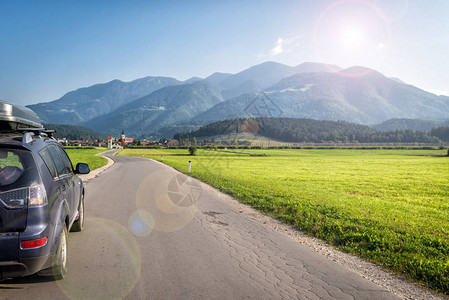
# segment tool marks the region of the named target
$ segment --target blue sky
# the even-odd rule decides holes
[[[251,66],[267,61],[275,61],[293,66],[308,61],[336,64],[342,67],[360,65],[376,69],[387,76],[397,77],[406,82],[431,92],[449,94],[449,0],[312,0],[304,1],[298,0],[160,1],[68,0],[40,1],[0,0],[0,99],[24,105],[55,100],[71,90],[117,79],[128,81],[150,75],[167,76],[183,80],[194,76],[206,77],[216,71],[235,73]]]

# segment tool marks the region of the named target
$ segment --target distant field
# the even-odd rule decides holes
[[[322,239],[342,250],[374,262],[401,275],[418,281],[433,289],[449,295],[449,158],[446,150],[256,150],[237,149],[226,151],[198,150],[197,156],[188,156],[187,149],[126,149],[119,154],[150,157],[157,160],[163,155],[163,162],[172,166],[183,172],[187,172],[188,160],[192,160],[192,171],[191,175],[260,210],[282,220],[311,235]]]
[[[89,148],[83,149],[69,148],[65,149],[71,160],[74,168],[75,168],[77,163],[85,163],[89,164],[90,169],[93,170],[103,166],[107,164],[107,159],[100,156],[96,156],[96,154],[101,153],[108,150],[104,148],[97,148],[93,149]]]

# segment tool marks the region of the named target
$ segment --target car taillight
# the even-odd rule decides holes
[[[40,205],[47,204],[47,199],[45,191],[46,190],[42,187],[44,186],[34,186],[36,187],[31,187],[29,190],[30,194],[29,199],[29,205],[31,206],[35,206]]]
[[[41,247],[47,244],[47,237],[45,237],[43,238],[33,240],[23,241],[21,243],[21,249],[29,249]]]
[[[11,191],[0,193],[0,201],[2,201],[7,207],[12,208],[21,208],[27,205],[28,192],[28,188],[22,188],[24,189],[19,189]]]
[[[24,188],[6,192],[0,193],[0,201],[4,203],[8,208],[16,209],[25,207],[27,204],[31,206],[35,206],[47,204],[47,199],[44,187],[42,186],[37,186],[29,188]]]

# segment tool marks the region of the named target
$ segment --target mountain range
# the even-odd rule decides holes
[[[389,78],[374,70],[359,66],[343,69],[334,65],[315,63],[304,63],[293,67],[274,62],[265,62],[235,74],[223,73],[215,73],[204,79],[195,77],[183,82],[171,77],[147,77],[128,82],[116,80],[73,91],[54,101],[29,106],[45,123],[81,125],[112,135],[118,135],[123,129],[128,135],[138,137],[171,137],[175,132],[195,130],[201,125],[221,120],[245,117],[271,117],[304,118],[327,120],[342,120],[359,124],[372,125],[381,123],[391,119],[422,119],[435,124],[449,120],[449,97],[435,95],[403,82],[395,78]]]
[[[150,76],[129,82],[124,82],[117,80],[102,84],[97,84],[89,87],[77,89],[66,94],[62,97],[54,101],[36,104],[27,106],[38,114],[42,121],[47,123],[79,125],[86,121],[113,111],[121,106],[164,87],[177,85],[183,83],[173,78],[163,77],[152,77]]]

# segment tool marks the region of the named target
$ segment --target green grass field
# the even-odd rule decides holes
[[[71,160],[74,168],[75,168],[77,163],[85,163],[89,164],[90,170],[93,170],[101,167],[107,164],[107,159],[100,156],[96,156],[96,154],[101,153],[108,150],[104,148],[88,148],[84,149],[74,148],[65,148],[65,149]]]
[[[192,161],[191,175],[264,212],[282,220],[311,235],[322,239],[339,249],[374,262],[405,277],[415,280],[435,290],[449,295],[449,158],[446,150],[349,150],[345,149],[331,150],[257,150],[237,149],[226,151],[198,150],[197,156],[189,156],[187,149],[126,149],[119,154],[149,157],[158,160],[163,155],[163,162],[187,173],[188,161]]]

